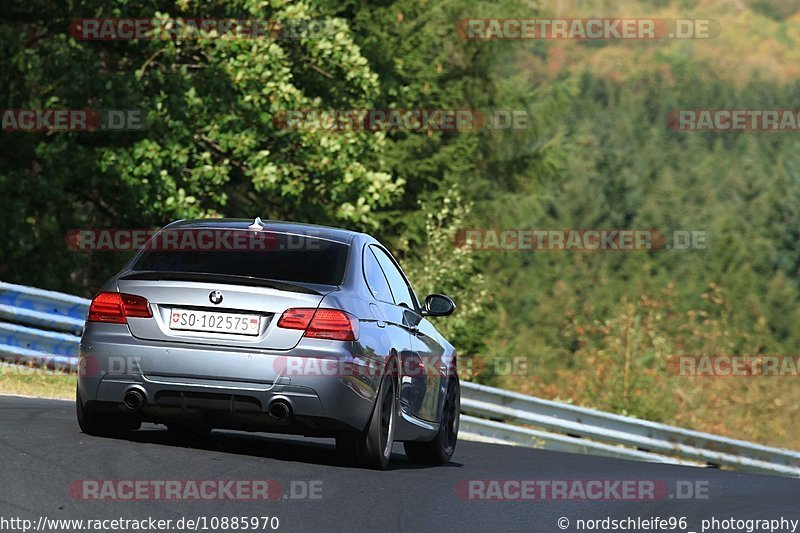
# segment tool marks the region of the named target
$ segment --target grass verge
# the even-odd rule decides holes
[[[68,374],[44,368],[18,365],[2,364],[0,368],[0,394],[8,394],[49,398],[74,399],[77,375],[73,373]]]

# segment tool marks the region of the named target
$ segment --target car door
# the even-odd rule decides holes
[[[409,352],[401,354],[402,372],[400,395],[401,404],[406,412],[418,418],[429,421],[437,421],[440,403],[445,391],[447,372],[443,359],[444,349],[432,324],[420,314],[419,304],[411,286],[397,263],[386,250],[376,245],[370,245],[372,251],[386,276],[397,311],[401,313],[403,326],[409,330],[411,345]]]

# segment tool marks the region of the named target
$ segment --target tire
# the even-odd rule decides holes
[[[439,430],[433,440],[427,442],[411,441],[403,443],[407,458],[413,463],[437,465],[447,464],[451,459],[456,447],[460,420],[460,385],[457,377],[449,381],[446,399],[443,407],[442,420]]]
[[[348,463],[361,467],[381,470],[386,468],[390,462],[395,431],[397,411],[396,405],[397,391],[395,372],[388,372],[383,377],[378,392],[368,428],[362,432],[349,432],[336,435],[336,444],[337,452],[344,456]]]
[[[132,417],[113,413],[104,413],[85,408],[79,392],[76,389],[76,413],[79,426],[82,432],[88,435],[106,437],[122,437],[140,428],[141,422]]]

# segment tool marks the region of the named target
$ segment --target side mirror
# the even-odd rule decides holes
[[[441,294],[431,294],[426,297],[424,307],[421,313],[425,316],[446,316],[452,314],[456,308],[454,301],[448,296]]]

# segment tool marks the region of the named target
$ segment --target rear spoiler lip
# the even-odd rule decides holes
[[[127,280],[178,281],[193,281],[211,283],[217,282],[234,285],[250,286],[271,288],[277,290],[323,296],[340,288],[332,285],[328,290],[321,290],[321,285],[315,285],[318,289],[301,283],[234,275],[186,272],[140,271],[127,271],[120,274],[117,279],[121,281]]]

